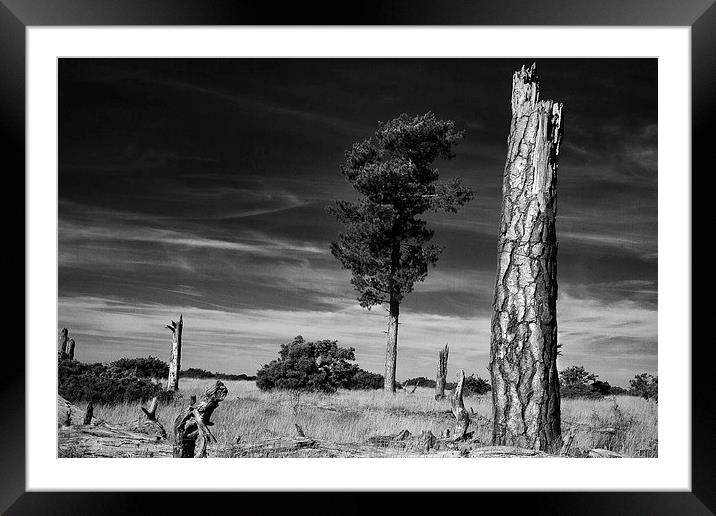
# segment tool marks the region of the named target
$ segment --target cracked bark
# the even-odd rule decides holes
[[[563,132],[561,103],[539,99],[539,87],[533,64],[530,68],[517,71],[513,76],[512,99],[512,119],[508,143],[508,151],[503,180],[503,199],[498,248],[498,265],[491,328],[491,353],[490,368],[493,398],[493,444],[523,447],[551,452],[559,451],[561,445],[559,384],[556,365],[557,347],[556,303],[557,297],[556,263],[557,245],[555,230],[556,204],[556,186],[559,149]]]

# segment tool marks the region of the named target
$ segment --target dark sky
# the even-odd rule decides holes
[[[434,376],[438,348],[450,343],[450,368],[488,376],[489,324],[496,268],[496,242],[508,129],[512,72],[532,60],[494,59],[60,59],[59,72],[59,322],[76,340],[81,361],[107,361],[126,356],[170,356],[170,332],[163,326],[183,312],[185,321],[183,366],[247,374],[276,356],[279,345],[300,334],[309,340],[329,338],[356,348],[357,362],[366,369],[383,372],[386,314],[384,308],[361,309],[349,281],[350,276],[327,250],[341,227],[324,209],[335,199],[355,199],[355,194],[337,169],[346,147],[371,135],[379,121],[430,110],[467,131],[454,160],[438,163],[443,177],[459,176],[476,191],[476,198],[456,215],[427,216],[436,232],[435,242],[447,246],[437,266],[402,304],[397,377]],[[560,368],[578,363],[614,384],[626,385],[634,373],[657,371],[657,61],[653,59],[537,59],[542,97],[563,101],[565,130],[558,178],[558,255]]]

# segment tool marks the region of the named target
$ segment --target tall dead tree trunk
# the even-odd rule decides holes
[[[435,400],[445,398],[445,388],[447,376],[447,366],[449,350],[447,343],[444,348],[439,351],[439,355],[436,382]]]
[[[539,100],[539,86],[534,64],[529,68],[518,71],[513,75],[512,96],[512,118],[503,183],[503,198],[498,250],[498,265],[491,328],[491,355],[490,368],[493,398],[493,445],[511,445],[547,451],[559,451],[561,444],[560,415],[560,398],[557,367],[557,332],[556,311],[557,289],[556,266],[557,243],[555,231],[557,162],[563,132],[561,103]]]
[[[387,341],[385,365],[384,388],[385,392],[390,392],[394,393],[396,389],[395,382],[397,362],[397,342],[398,334],[399,302],[391,295],[389,306],[389,318],[387,335]]]
[[[68,328],[64,328],[60,331],[59,340],[59,352],[58,352],[60,359],[64,359],[66,357],[68,337]]]
[[[66,355],[70,360],[74,360],[75,348],[75,343],[74,339],[69,339],[67,347],[67,355]]]
[[[171,325],[165,326],[172,331],[172,347],[167,386],[167,390],[178,391],[178,377],[181,365],[181,349],[182,341],[183,319],[182,315],[180,314],[179,322],[171,321]]]

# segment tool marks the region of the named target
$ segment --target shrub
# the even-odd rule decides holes
[[[384,385],[384,377],[383,375],[363,370],[359,368],[357,372],[354,375],[351,384],[350,389],[363,390],[382,389]]]
[[[491,390],[490,382],[473,374],[466,377],[463,389],[464,396],[477,395],[485,394]],[[405,383],[406,387],[417,385],[421,387],[431,388],[435,388],[436,384],[436,380],[422,376],[409,379]],[[445,390],[454,390],[457,384],[453,382],[446,382]]]
[[[148,378],[168,378],[169,367],[167,363],[158,358],[150,356],[146,358],[123,358],[110,363],[110,367],[116,367],[123,371],[134,374],[141,377]]]
[[[478,376],[471,374],[470,376],[466,377],[464,383],[463,392],[465,396],[476,395],[481,395],[491,391],[491,387],[490,383],[486,380]]]
[[[619,386],[610,386],[609,393],[607,394],[612,395],[624,395],[629,394],[629,391]]]
[[[190,369],[180,371],[180,378],[192,378],[205,379],[209,378],[223,380],[251,381],[256,380],[256,376],[249,376],[245,374],[240,374],[216,373],[197,368],[188,368]]]
[[[318,391],[330,393],[335,392],[338,388],[349,389],[374,389],[383,387],[383,376],[363,370],[350,362],[355,360],[355,348],[340,348],[335,340],[322,340],[314,342],[306,342],[300,334],[292,342],[280,345],[279,358],[270,362],[257,371],[256,382],[258,388],[262,390],[280,389],[281,390]]]
[[[341,348],[337,346],[337,341],[323,340],[315,342],[306,342],[300,334],[290,343],[281,345],[279,352],[279,358],[270,362],[257,371],[257,386],[262,390],[280,389],[285,390],[306,390],[311,391],[334,392],[340,387],[344,386],[356,372],[357,366],[347,363],[355,358],[353,348]]]
[[[126,370],[119,366],[96,363],[92,364],[87,364],[72,360],[60,360],[58,366],[59,394],[70,402],[85,401],[110,404],[120,402],[125,402],[145,401],[155,396],[163,400],[171,399],[173,393],[164,391],[163,387],[147,378],[139,376],[132,370]]]
[[[421,387],[435,388],[437,382],[433,379],[430,379],[423,376],[420,377],[412,378],[406,381],[406,386],[412,386],[417,385]]]
[[[572,366],[560,372],[560,384],[561,396],[567,398],[599,398],[603,397],[601,390],[606,382],[599,382],[599,384],[595,389],[594,384],[598,376],[587,371],[581,366]],[[593,382],[591,385],[587,382]]]
[[[597,392],[602,396],[611,394],[612,388],[609,383],[605,381],[596,380],[591,384],[591,388]]]
[[[641,373],[643,374],[636,375],[634,379],[630,381],[630,388],[629,393],[636,396],[639,396],[646,399],[653,399],[658,402],[658,377],[647,373]]]

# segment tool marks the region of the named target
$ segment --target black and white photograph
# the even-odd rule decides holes
[[[658,458],[658,58],[518,58],[59,58],[57,66],[58,140],[57,458],[427,458]]]

